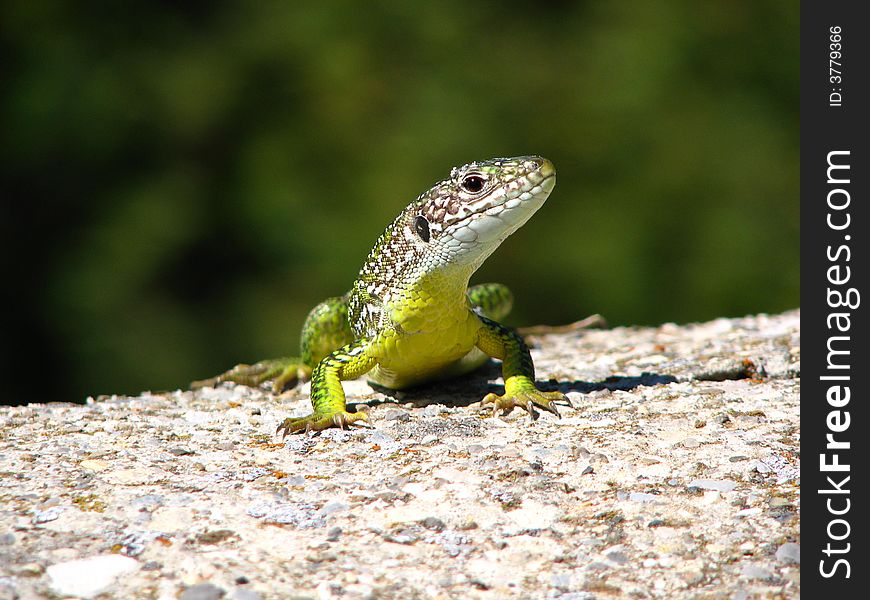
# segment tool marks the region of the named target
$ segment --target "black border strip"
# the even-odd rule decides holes
[[[802,398],[801,584],[803,597],[867,598],[870,568],[868,561],[867,490],[870,486],[870,454],[866,440],[870,438],[870,424],[866,408],[870,386],[864,375],[870,366],[862,347],[870,343],[865,303],[870,302],[866,281],[870,224],[868,217],[868,119],[870,115],[867,81],[870,70],[870,21],[857,13],[863,2],[819,1],[801,3],[801,216]],[[849,465],[849,471],[822,470],[821,455],[827,464]],[[827,448],[829,433],[836,444]],[[854,306],[835,306],[840,301]]]

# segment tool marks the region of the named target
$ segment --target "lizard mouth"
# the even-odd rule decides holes
[[[477,244],[503,240],[527,221],[543,204],[555,185],[555,170],[550,160],[534,158],[537,167],[496,189],[484,199],[473,206],[469,215],[457,222],[452,237],[460,242],[461,246],[468,248]]]

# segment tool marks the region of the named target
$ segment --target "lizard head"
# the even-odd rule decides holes
[[[475,270],[506,238],[520,227],[541,207],[555,185],[555,168],[549,160],[534,156],[512,158],[500,158],[472,163],[452,169],[449,178],[440,182],[423,194],[402,213],[397,221],[406,239],[411,240],[418,250],[430,255],[436,266],[448,265],[469,266]]]
[[[382,305],[411,293],[431,277],[447,277],[463,295],[470,276],[507,237],[525,223],[542,205],[555,185],[555,169],[550,161],[540,157],[501,158],[472,163],[452,169],[449,178],[438,183],[405,208],[377,240],[361,270],[350,295],[349,306],[351,322],[359,324],[360,331],[377,330],[383,316]]]

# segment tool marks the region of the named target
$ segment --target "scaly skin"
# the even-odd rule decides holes
[[[285,419],[277,431],[287,433],[347,426],[368,419],[365,412],[348,413],[341,381],[367,374],[371,381],[392,389],[400,389],[469,372],[491,357],[502,360],[505,395],[487,394],[482,404],[492,404],[494,413],[520,407],[535,417],[537,408],[559,416],[554,403],[568,400],[560,392],[541,392],[535,385],[535,371],[528,348],[518,333],[496,322],[510,312],[512,294],[501,284],[486,284],[468,288],[469,278],[502,241],[524,224],[544,202],[555,185],[555,171],[551,162],[539,157],[520,157],[472,163],[452,170],[449,178],[439,183],[407,206],[377,240],[350,291],[343,296],[329,299],[313,309],[306,320],[301,338],[301,357],[266,360],[252,365],[239,365],[217,377],[193,383],[193,387],[213,386],[225,380],[252,386],[271,380],[276,393],[310,376],[313,412],[305,417]]]

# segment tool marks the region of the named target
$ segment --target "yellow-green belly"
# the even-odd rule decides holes
[[[422,329],[415,332],[406,332],[383,336],[379,341],[377,351],[378,365],[368,373],[368,378],[373,382],[392,389],[401,389],[415,386],[430,381],[452,377],[471,371],[487,361],[487,356],[475,346],[481,322],[473,312],[464,308],[447,318],[430,321]]]

